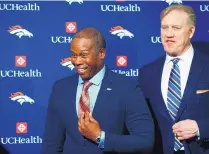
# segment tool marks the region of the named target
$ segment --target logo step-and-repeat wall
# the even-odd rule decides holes
[[[93,27],[101,31],[104,35],[107,41],[107,53],[106,62],[111,70],[117,73],[125,75],[131,78],[136,79],[139,74],[138,69],[148,63],[163,55],[164,53],[161,43],[160,32],[160,11],[166,7],[175,3],[181,3],[189,5],[193,7],[197,15],[197,24],[195,36],[192,40],[195,47],[199,48],[202,52],[209,53],[209,2],[203,1],[183,1],[179,0],[147,1],[114,1],[94,2],[79,0],[68,0],[64,1],[0,1],[0,34],[1,38],[0,45],[0,53],[1,57],[0,64],[0,120],[1,124],[0,131],[0,144],[12,154],[39,154],[41,146],[43,134],[45,118],[49,95],[54,82],[59,79],[75,73],[74,68],[68,57],[70,56],[69,48],[73,35],[81,29],[87,27]]]

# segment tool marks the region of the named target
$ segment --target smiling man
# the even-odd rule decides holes
[[[156,141],[158,149],[162,147],[164,154],[209,154],[209,77],[209,57],[193,48],[191,41],[195,31],[195,25],[196,17],[192,8],[184,5],[172,5],[162,11],[161,16],[161,34],[162,44],[166,53],[166,55],[147,65],[141,69],[139,78],[143,93],[150,104],[156,123],[159,127],[159,136]],[[160,134],[162,138],[162,144],[158,139],[160,139]],[[155,154],[156,151],[152,152]]]
[[[48,107],[45,132],[43,140],[42,154],[113,154],[126,152],[131,153],[141,152],[144,153],[151,151],[154,139],[154,125],[147,105],[140,89],[136,82],[127,77],[111,72],[104,63],[106,52],[106,43],[104,38],[100,32],[93,28],[85,28],[75,35],[71,43],[71,61],[77,72],[76,74],[60,80],[55,83],[52,91]]]

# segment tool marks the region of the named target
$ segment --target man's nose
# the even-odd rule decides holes
[[[75,66],[76,65],[82,64],[82,58],[79,56],[78,56],[72,60],[72,62]]]
[[[166,37],[173,37],[174,35],[174,33],[172,29],[170,28],[168,28],[165,32]]]

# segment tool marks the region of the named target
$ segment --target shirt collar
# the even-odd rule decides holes
[[[97,86],[101,83],[103,78],[104,78],[106,67],[105,69],[105,64],[102,69],[95,75],[94,74],[93,79],[92,77],[89,81],[95,85],[97,85]],[[79,83],[78,81],[79,85],[82,84],[84,83],[82,82],[84,82],[80,76],[79,77]]]
[[[182,61],[186,62],[187,63],[191,63],[194,53],[194,50],[192,45],[191,44],[189,48],[183,55],[175,57],[171,57],[170,55],[166,54],[166,59],[165,64],[167,64],[171,62],[171,60],[175,59],[173,58],[178,58]]]

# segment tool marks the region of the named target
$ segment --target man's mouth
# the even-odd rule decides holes
[[[87,68],[78,68],[76,69],[78,73],[79,74],[84,74],[86,72]]]
[[[176,42],[173,40],[166,40],[166,43],[171,44]]]

